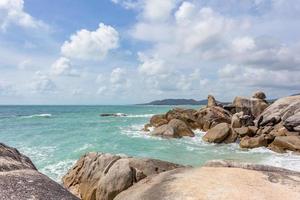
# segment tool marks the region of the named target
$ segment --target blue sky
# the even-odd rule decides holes
[[[173,0],[56,0],[0,0],[0,104],[123,104],[138,103],[167,98],[188,98],[203,99],[209,94],[215,95],[217,99],[229,101],[237,95],[250,96],[255,90],[263,90],[271,98],[297,93],[300,89],[300,0]]]

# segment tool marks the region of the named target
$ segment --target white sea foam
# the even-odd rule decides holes
[[[21,116],[21,118],[48,118],[52,117],[52,115],[47,113],[43,114],[37,114],[26,116]]]
[[[48,165],[40,170],[43,173],[48,175],[54,180],[60,183],[62,178],[73,165],[75,164],[76,160],[72,160],[68,159],[69,160],[59,161],[59,162]]]
[[[131,118],[149,118],[153,116],[155,114],[135,114],[137,115],[129,114],[131,115],[127,115],[126,117]]]
[[[79,148],[74,151],[76,152],[80,152],[88,149],[92,147],[93,147],[93,145],[88,143],[86,144],[85,144]]]

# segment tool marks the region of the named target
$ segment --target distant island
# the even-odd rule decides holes
[[[207,99],[203,100],[199,100],[199,101],[192,99],[164,99],[162,100],[156,100],[148,103],[140,104],[138,105],[205,105],[209,102],[208,101]],[[223,104],[225,103],[219,102],[217,102]]]

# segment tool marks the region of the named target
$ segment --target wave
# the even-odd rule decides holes
[[[151,117],[155,114],[139,114],[133,115],[131,114],[124,117],[133,118],[146,118]]]
[[[57,182],[60,183],[62,178],[67,172],[76,162],[76,160],[67,159],[62,161],[61,161],[51,164],[50,164],[46,166],[39,170],[43,173],[46,174],[51,178]]]
[[[43,114],[36,114],[25,116],[21,116],[21,118],[48,118],[52,117],[52,115],[47,113]]]

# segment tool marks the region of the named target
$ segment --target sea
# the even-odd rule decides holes
[[[248,150],[240,149],[238,144],[210,144],[203,141],[202,137],[205,133],[199,130],[195,130],[196,136],[192,138],[188,137],[180,139],[169,139],[151,136],[146,132],[142,131],[143,125],[148,122],[151,116],[155,114],[164,113],[175,107],[173,106],[156,106],[129,105],[125,106],[0,106],[0,142],[16,148],[22,153],[28,156],[40,171],[61,184],[61,178],[75,163],[81,156],[88,152],[101,152],[132,156],[159,159],[185,165],[194,166],[201,166],[207,161],[221,159],[252,163],[266,164],[285,168],[300,171],[300,156],[290,152],[283,154],[279,154],[271,151],[265,148],[259,148]],[[100,117],[104,113],[118,113],[118,117]],[[200,106],[183,106],[182,107],[199,109]]]

